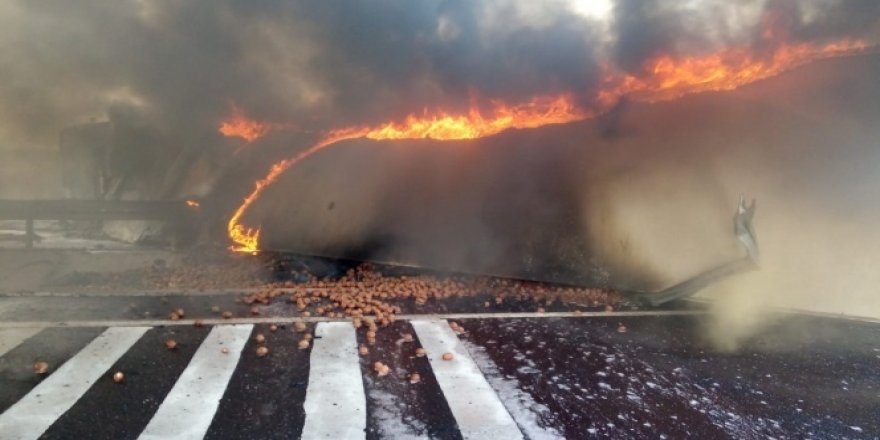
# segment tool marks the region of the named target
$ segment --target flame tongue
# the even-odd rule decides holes
[[[717,90],[730,90],[742,85],[773,76],[793,67],[818,59],[861,53],[869,47],[864,42],[849,40],[818,47],[810,44],[780,45],[769,57],[761,58],[742,48],[732,48],[704,57],[688,57],[677,59],[670,56],[660,56],[648,62],[641,76],[613,72],[607,68],[603,86],[596,95],[596,101],[592,109],[580,109],[570,95],[551,97],[537,97],[526,103],[510,106],[500,102],[495,102],[491,116],[483,116],[475,106],[467,114],[455,115],[441,112],[422,116],[410,115],[401,123],[388,122],[375,127],[352,127],[328,132],[320,141],[293,157],[276,162],[265,177],[255,182],[255,187],[228,221],[228,234],[234,245],[230,248],[237,251],[256,252],[259,248],[260,229],[247,227],[241,223],[242,216],[260,196],[265,188],[275,182],[283,172],[315,153],[341,140],[364,137],[377,140],[427,138],[440,140],[471,139],[492,135],[511,128],[531,128],[586,119],[608,110],[624,96],[641,101],[655,101],[671,99],[690,93]],[[269,131],[271,124],[262,124],[248,119],[234,107],[232,121],[221,125],[220,131],[228,136],[239,136],[249,141],[258,139]]]
[[[271,124],[265,123],[250,119],[245,115],[243,110],[235,105],[231,105],[231,116],[226,120],[222,122],[218,130],[223,135],[229,137],[240,137],[249,143],[253,142],[267,134],[272,128]]]
[[[555,97],[537,97],[524,104],[509,106],[496,101],[491,117],[485,117],[473,107],[467,115],[452,115],[441,113],[436,115],[419,117],[410,114],[402,123],[388,122],[368,131],[365,136],[372,139],[403,139],[426,138],[441,140],[470,139],[488,136],[512,128],[533,128],[545,125],[563,123],[584,119],[586,114],[576,106],[573,99],[569,94]]]
[[[703,57],[687,57],[676,59],[667,55],[654,58],[645,64],[645,74],[642,78],[631,75],[606,75],[606,86],[600,92],[600,102],[607,105],[626,95],[635,100],[656,101],[671,99],[687,94],[708,91],[731,90],[746,84],[777,75],[792,68],[815,60],[859,53],[869,47],[864,42],[855,40],[846,40],[820,47],[805,43],[779,46],[773,53],[763,57],[758,57],[750,50],[743,48],[731,48]]]
[[[259,198],[265,188],[275,182],[286,170],[319,151],[342,140],[364,137],[375,139],[397,139],[430,138],[444,140],[477,138],[497,133],[509,128],[530,128],[555,123],[560,123],[583,119],[584,115],[577,110],[569,97],[559,97],[553,99],[537,98],[524,105],[509,107],[502,104],[496,104],[493,117],[484,118],[477,109],[472,109],[467,116],[455,116],[444,114],[419,117],[409,116],[403,124],[386,123],[376,128],[362,127],[352,127],[328,132],[320,141],[293,157],[276,162],[265,177],[255,182],[255,187],[231,217],[227,226],[228,235],[234,244],[230,249],[242,252],[255,252],[259,250],[260,228],[248,228],[241,223],[241,218],[249,207]]]

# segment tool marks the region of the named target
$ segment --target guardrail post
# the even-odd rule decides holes
[[[25,236],[26,246],[27,249],[32,249],[34,244],[35,235],[34,226],[34,219],[30,217],[26,219],[26,232]]]

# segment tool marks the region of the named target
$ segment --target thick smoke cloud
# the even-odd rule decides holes
[[[778,44],[859,38],[873,44],[880,41],[880,2],[852,0],[707,0],[703,1],[615,0],[604,10],[596,0],[350,1],[127,0],[123,1],[5,0],[0,7],[0,197],[60,197],[60,180],[45,158],[54,156],[62,128],[93,120],[114,122],[116,139],[137,165],[146,198],[215,193],[229,198],[216,212],[220,223],[269,164],[309,144],[319,130],[391,120],[428,109],[454,112],[498,100],[516,104],[535,96],[570,93],[589,109],[608,66],[639,75],[651,57],[702,55],[727,47],[745,47],[769,55]],[[766,270],[738,293],[736,304],[755,304],[748,292],[767,291],[768,304],[797,305],[806,291],[814,301],[838,287],[835,274],[846,274],[840,307],[823,303],[816,308],[852,313],[873,303],[874,268],[847,263],[876,261],[876,223],[877,170],[876,138],[877,66],[874,61],[810,81],[789,78],[720,98],[709,94],[657,107],[626,100],[597,120],[527,132],[509,132],[484,140],[443,143],[435,141],[390,142],[354,141],[310,161],[266,194],[275,202],[255,205],[255,220],[265,219],[267,240],[286,246],[342,252],[354,247],[391,260],[421,254],[440,266],[503,271],[514,266],[530,275],[579,276],[642,288],[665,286],[739,250],[728,233],[730,208],[741,190],[761,199],[758,223],[768,254]],[[252,118],[285,126],[236,157],[241,140],[223,138],[216,130],[234,102]],[[432,214],[447,209],[461,213],[456,219]],[[211,185],[220,174],[226,177],[219,188]]]
[[[616,63],[630,71],[637,71],[645,60],[660,54],[670,54],[681,56],[704,54],[731,46],[750,47],[758,53],[769,51],[784,43],[811,42],[827,42],[843,38],[857,38],[876,39],[879,31],[880,3],[839,0],[839,1],[752,0],[733,2],[718,0],[685,2],[617,0],[613,12],[613,28],[614,42],[611,53]]]
[[[19,0],[0,5],[0,103],[0,137],[3,147],[28,148],[54,146],[60,128],[92,119],[106,120],[112,107],[128,107],[172,145],[207,147],[219,141],[214,130],[233,100],[254,117],[308,130],[382,121],[427,109],[462,110],[476,98],[483,104],[495,98],[517,103],[533,96],[569,92],[588,102],[600,78],[600,65],[611,63],[636,71],[643,60],[659,53],[689,54],[729,44],[761,40],[762,24],[770,17],[789,38],[818,40],[876,33],[879,6],[873,2],[791,1],[710,2],[616,1],[608,16],[581,15],[576,0],[545,2],[539,6],[510,0],[402,2],[398,1],[342,2],[206,1],[36,2]]]

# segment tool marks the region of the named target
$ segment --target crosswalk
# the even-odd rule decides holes
[[[174,438],[181,439],[202,439],[209,427],[224,391],[235,369],[245,344],[253,330],[253,325],[216,326],[204,341],[139,438],[145,440]],[[221,347],[226,347],[225,353]]]
[[[3,356],[7,352],[17,346],[25,340],[37,333],[42,329],[38,327],[27,327],[25,328],[16,328],[0,329],[0,356]]]
[[[28,394],[0,416],[0,436],[11,439],[25,439],[38,438],[59,417],[70,408],[111,365],[141,337],[149,328],[145,327],[109,328],[76,355],[63,364],[57,371],[39,384]]]
[[[367,437],[368,408],[362,364],[356,332],[349,322],[322,322],[315,325],[313,345],[308,356],[308,376],[304,402],[278,401],[270,405],[301,405],[305,415],[301,433],[277,433],[277,438],[334,439],[362,439]],[[230,379],[241,365],[245,348],[255,333],[253,324],[215,325],[200,344],[137,438],[144,439],[205,439],[222,400],[236,398],[227,394]],[[114,363],[135,345],[152,327],[109,327],[3,412],[0,416],[0,440],[39,439],[98,382],[111,380]],[[429,364],[454,419],[449,421],[464,439],[502,438],[507,439],[524,438],[515,421],[445,320],[412,320],[411,324],[421,345],[428,353]],[[39,334],[40,328],[0,329],[0,356]],[[448,352],[453,354],[453,360],[442,360],[441,355]],[[150,379],[142,376],[131,380],[145,381]]]
[[[413,321],[412,324],[420,341],[428,353],[432,368],[464,438],[522,439],[522,435],[510,415],[453,331],[445,321]],[[442,353],[452,353],[452,361],[441,360]]]

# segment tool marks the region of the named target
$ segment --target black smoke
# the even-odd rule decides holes
[[[61,128],[95,118],[106,119],[112,107],[127,106],[140,113],[170,142],[181,146],[216,142],[215,129],[234,101],[254,117],[308,129],[319,129],[388,120],[426,109],[464,110],[475,100],[483,105],[492,100],[520,102],[537,95],[569,93],[587,102],[600,81],[600,66],[610,64],[636,72],[644,60],[661,52],[682,55],[760,39],[769,16],[780,28],[775,31],[791,39],[816,40],[876,35],[880,6],[873,2],[782,1],[756,2],[700,2],[698,8],[681,2],[617,0],[607,18],[576,14],[573,2],[557,1],[540,5],[507,0],[410,2],[399,0],[352,2],[291,1],[163,1],[79,2],[22,0],[5,2],[0,17],[3,53],[0,61],[0,138],[4,147],[52,147]]]

